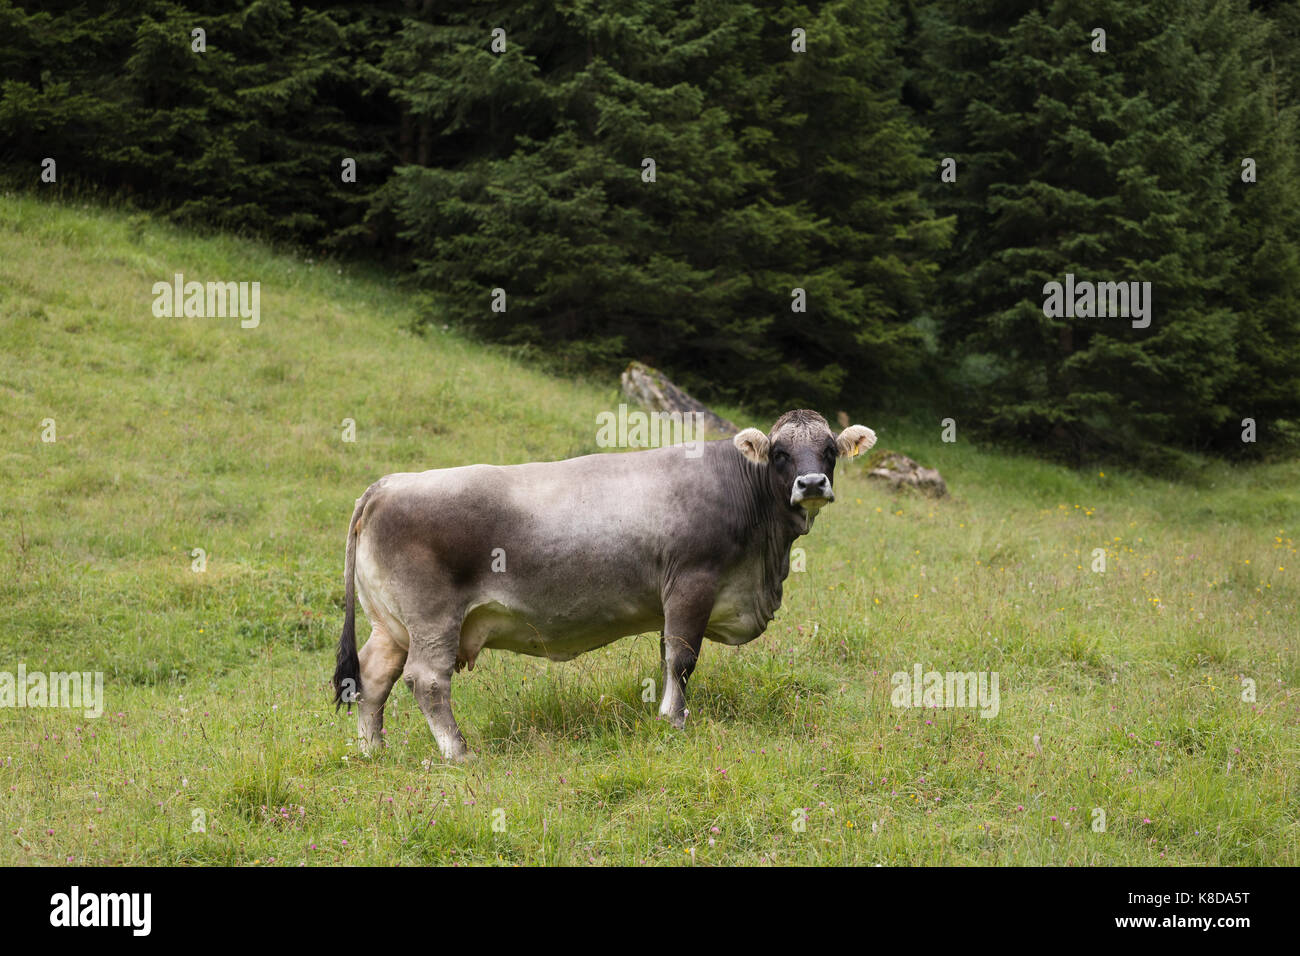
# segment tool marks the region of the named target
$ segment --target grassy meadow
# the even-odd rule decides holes
[[[387,708],[387,751],[373,760],[360,757],[354,716],[334,712],[327,686],[342,618],[344,537],[355,498],[381,474],[470,463],[553,459],[595,451],[596,413],[618,406],[617,384],[557,379],[442,329],[412,335],[412,297],[387,278],[230,237],[196,237],[139,214],[0,197],[0,671],[103,671],[105,715],[89,720],[80,710],[0,708],[0,864],[761,864],[1300,865],[1300,462],[1239,468],[1210,463],[1194,480],[1172,483],[1109,467],[1080,472],[971,445],[940,441],[940,428],[848,411],[891,448],[941,469],[953,494],[940,501],[887,492],[852,462],[837,470],[837,499],[803,540],[807,569],[788,578],[783,607],[766,635],[741,649],[707,643],[689,689],[685,732],[658,721],[641,682],[659,678],[657,634],[628,639],[564,664],[490,651],[453,683],[456,714],[477,761],[445,766],[410,692],[399,682]],[[151,286],[178,271],[188,279],[261,281],[261,326],[243,330],[237,319],[155,319]],[[999,672],[1000,712],[892,707],[891,674],[922,670]],[[356,421],[356,442],[342,441],[344,419]],[[771,425],[725,408],[741,425]]]

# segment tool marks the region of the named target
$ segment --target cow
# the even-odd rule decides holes
[[[832,480],[837,458],[858,455],[876,442],[873,430],[855,424],[834,435],[820,413],[799,409],[780,416],[768,435],[750,427],[727,439],[617,454],[599,454],[552,462],[497,466],[481,464],[382,477],[358,499],[349,525],[345,551],[345,614],[333,683],[336,704],[358,702],[358,732],[366,755],[382,747],[383,707],[399,675],[411,689],[445,760],[459,761],[471,756],[452,713],[452,673],[470,668],[485,647],[565,660],[627,636],[659,631],[663,686],[659,715],[680,731],[686,723],[685,689],[705,638],[730,645],[745,644],[762,634],[780,606],[792,542],[810,530],[821,509],[834,500]],[[358,655],[355,636],[355,603],[359,598],[373,631]]]

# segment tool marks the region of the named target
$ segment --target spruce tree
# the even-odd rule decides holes
[[[1272,277],[1250,272],[1264,250],[1294,237],[1287,213],[1260,216],[1259,203],[1295,198],[1294,177],[1275,177],[1266,192],[1240,182],[1242,157],[1267,154],[1276,172],[1286,169],[1279,152],[1296,151],[1292,124],[1264,110],[1273,82],[1261,67],[1267,31],[1237,0],[1150,3],[1002,2],[964,3],[942,0],[928,11],[930,122],[942,151],[958,159],[958,181],[932,187],[936,203],[959,217],[958,237],[945,271],[946,317],[956,382],[966,406],[997,432],[1065,448],[1077,456],[1101,450],[1154,451],[1164,446],[1228,447],[1243,408],[1250,408],[1261,381],[1242,389],[1240,384],[1260,362],[1261,329],[1290,349],[1295,319],[1257,298],[1268,287],[1282,303],[1294,301],[1295,283],[1283,262]],[[1088,281],[1151,281],[1153,298],[1150,327],[1137,329],[1123,319],[1055,319],[1044,314],[1044,285],[1069,273]],[[1281,381],[1269,413],[1294,417],[1294,388]],[[1290,355],[1262,372],[1268,378],[1296,366]],[[1094,29],[1105,29],[1105,52],[1094,51]]]
[[[370,195],[388,175],[396,157],[396,138],[386,135],[397,113],[384,86],[373,83],[385,36],[397,31],[398,12],[339,3],[309,10],[283,0],[262,0],[237,6],[145,0],[87,11],[84,4],[53,0],[25,4],[0,0],[0,62],[6,66],[0,92],[0,158],[10,184],[30,185],[39,158],[52,155],[59,162],[60,182],[78,188],[107,186],[143,203],[167,207],[181,220],[309,243],[351,243],[372,238],[363,222]],[[356,185],[341,183],[342,158],[356,158],[360,172]],[[203,29],[202,50],[192,32]]]
[[[598,12],[584,7],[559,12],[544,4],[460,8],[410,20],[386,61],[397,97],[418,123],[432,124],[436,144],[426,163],[401,167],[381,207],[399,216],[425,282],[439,293],[440,308],[467,327],[497,339],[611,367],[632,357],[661,365],[709,396],[743,399],[760,405],[829,402],[897,378],[917,367],[922,337],[912,330],[943,234],[916,193],[923,166],[923,136],[897,103],[898,76],[885,3],[778,7],[640,2]],[[504,290],[506,312],[490,312],[493,288]],[[808,53],[793,51],[795,28],[806,30]],[[806,295],[807,312],[791,311],[795,289]],[[495,28],[505,30],[505,50],[490,48]]]

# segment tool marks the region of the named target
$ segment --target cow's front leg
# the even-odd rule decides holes
[[[687,682],[695,667],[716,594],[716,587],[712,578],[696,578],[675,588],[665,601],[665,626],[661,642],[661,658],[664,689],[658,715],[678,729],[682,729],[689,712],[685,705],[685,691]]]
[[[689,712],[685,705],[685,687],[697,660],[703,636],[692,639],[671,637],[666,634],[661,639],[661,659],[663,666],[664,690],[658,716],[668,721],[677,729],[683,729]]]

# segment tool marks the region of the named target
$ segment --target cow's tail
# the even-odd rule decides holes
[[[367,489],[357,503],[349,525],[345,555],[345,617],[336,657],[336,667],[332,681],[336,711],[346,702],[349,706],[360,697],[362,692],[359,659],[356,645],[355,624],[355,572],[358,523],[366,504],[371,496],[371,489]]]

